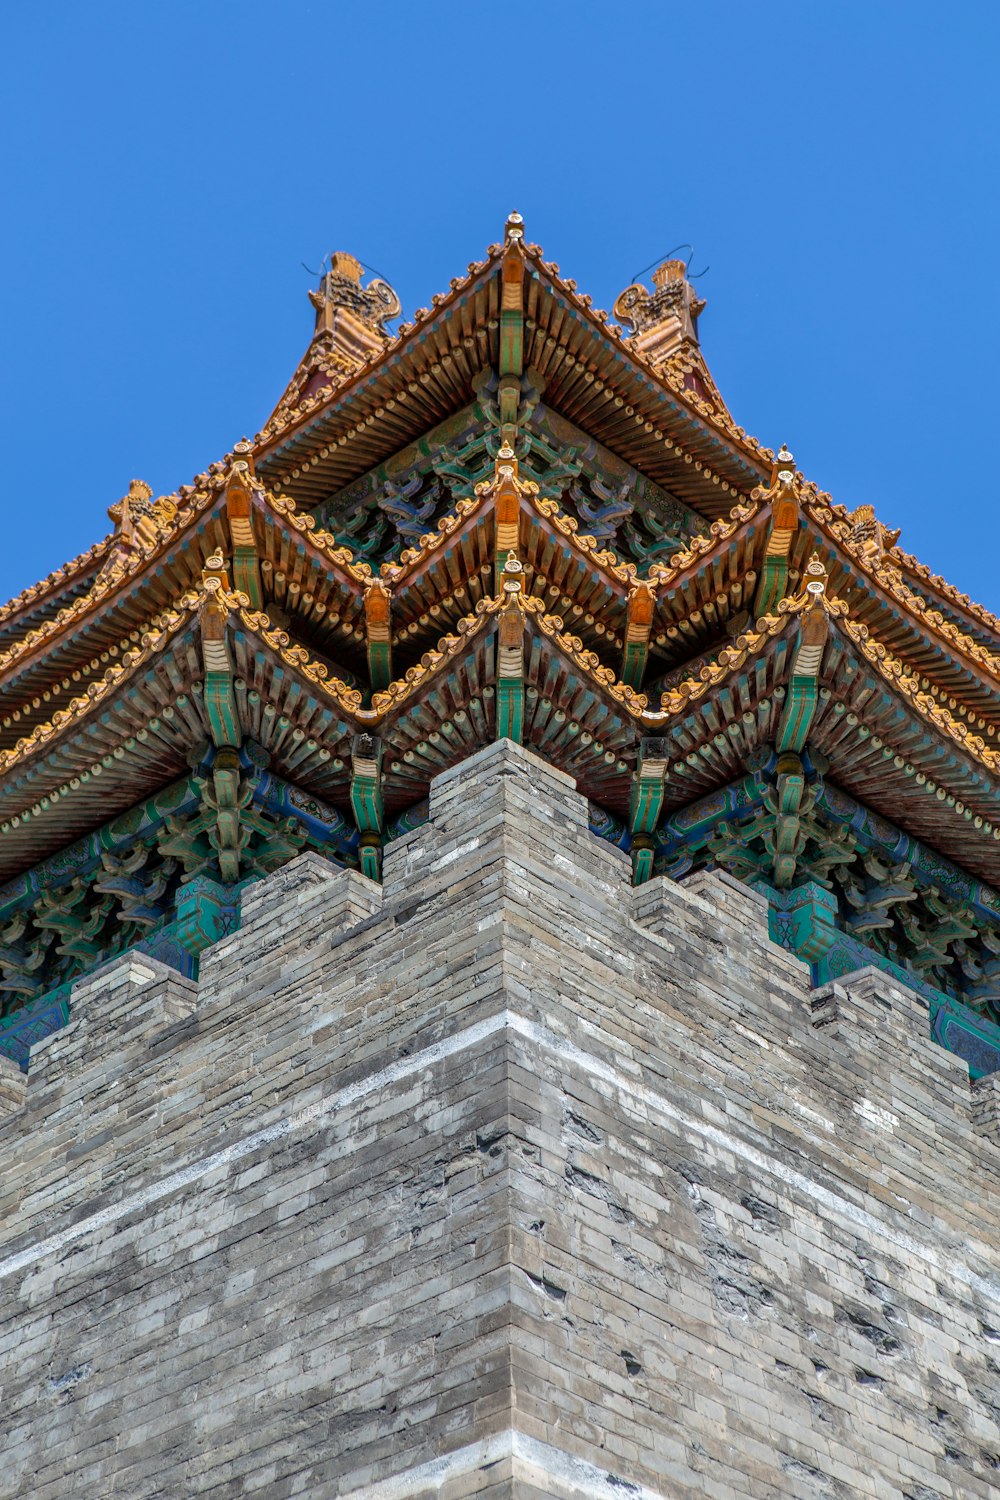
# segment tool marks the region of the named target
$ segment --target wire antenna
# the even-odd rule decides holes
[[[314,270],[306,265],[304,262],[299,262],[303,269],[312,276],[321,277],[325,272],[331,257],[329,253],[322,258],[319,270]],[[365,262],[359,260],[359,264],[367,271],[383,280],[387,280],[385,275],[372,266]]]
[[[709,271],[711,266],[706,266],[703,270],[692,275],[689,270],[692,261],[694,257],[694,246],[689,243],[683,243],[674,247],[667,255],[658,257],[654,261],[632,276],[631,280],[636,281],[647,272],[661,265],[666,261],[672,259],[680,251],[688,251],[685,261],[685,269],[688,280],[698,279]]]

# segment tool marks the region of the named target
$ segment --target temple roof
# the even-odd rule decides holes
[[[789,730],[787,705],[801,695],[802,619],[824,617],[807,741],[831,780],[986,880],[1000,879],[999,622],[908,556],[867,505],[848,513],[807,481],[786,449],[773,454],[737,426],[712,379],[697,337],[699,304],[680,261],[659,268],[652,292],[635,283],[616,302],[616,323],[528,243],[514,214],[501,242],[393,334],[387,327],[400,309],[391,288],[339,253],[313,296],[316,332],[268,423],[173,495],[156,498],[137,480],[111,510],[114,533],[0,610],[0,879],[184,773],[209,747],[253,741],[280,774],[346,811],[357,736],[378,739],[384,808],[397,813],[425,797],[430,777],[501,731],[515,681],[517,733],[575,776],[593,801],[624,817],[649,735],[668,743],[665,806],[669,811],[733,780],[756,753]]]

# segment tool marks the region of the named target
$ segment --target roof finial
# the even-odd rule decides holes
[[[512,211],[507,218],[505,226],[505,241],[509,242],[513,240],[523,240],[524,232],[524,222],[521,214],[516,211]]]
[[[360,364],[382,350],[388,337],[385,325],[401,313],[401,304],[396,292],[384,279],[377,276],[362,288],[362,262],[345,251],[335,251],[329,257],[329,269],[321,279],[319,288],[308,294],[316,312],[316,335],[325,334],[348,368]]]
[[[661,263],[652,274],[654,289],[652,293],[641,283],[635,282],[621,293],[614,304],[613,315],[617,320],[630,326],[635,347],[655,362],[664,360],[685,343],[698,345],[697,320],[705,305],[704,300],[697,297],[687,275],[687,264],[682,260],[670,258]]]

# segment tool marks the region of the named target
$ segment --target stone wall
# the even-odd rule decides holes
[[[963,1065],[929,1041],[920,1002],[872,970],[812,993],[804,967],[768,942],[766,910],[749,890],[718,874],[631,888],[626,857],[588,834],[586,806],[567,778],[522,749],[501,742],[434,782],[430,822],[388,848],[382,889],[306,854],[247,894],[242,930],[205,954],[197,987],[146,959],[125,959],[76,986],[71,1024],[33,1051],[29,1076],[0,1074],[0,1424],[2,1497],[421,1496],[793,1497],[797,1500],[989,1496],[1000,1482],[1000,1092],[993,1077],[971,1089]]]

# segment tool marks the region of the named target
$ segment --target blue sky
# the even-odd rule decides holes
[[[789,443],[806,474],[848,506],[868,500],[920,558],[998,611],[996,479],[986,440],[994,431],[1000,318],[995,67],[1000,45],[1000,7],[990,0],[962,0],[946,8],[920,0],[666,4],[506,0],[506,4],[367,4],[209,0],[140,3],[35,3],[8,8],[0,124],[7,147],[2,261],[4,513],[0,598],[16,593],[107,532],[106,508],[139,476],[161,493],[182,484],[266,418],[309,338],[308,274],[331,248],[347,248],[388,277],[410,315],[500,235],[507,210],[521,210],[529,235],[606,308],[638,269],[689,241],[708,307],[700,323],[706,357],[738,421],[767,444]]]

